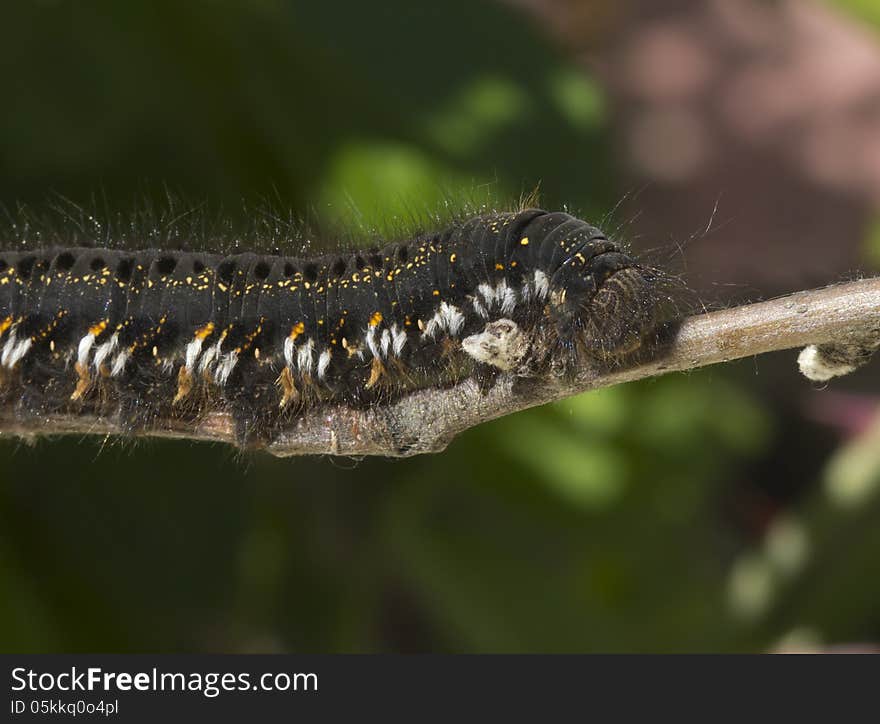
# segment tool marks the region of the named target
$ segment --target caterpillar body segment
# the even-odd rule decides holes
[[[58,411],[122,416],[133,430],[169,415],[195,419],[216,408],[227,409],[235,418],[242,444],[268,440],[307,407],[333,404],[380,405],[414,389],[451,384],[470,376],[490,385],[497,373],[526,374],[525,370],[555,362],[569,368],[585,356],[609,360],[636,350],[658,324],[660,292],[656,273],[640,265],[594,227],[566,213],[527,209],[476,216],[432,233],[369,250],[305,258],[242,253],[227,255],[147,249],[53,248],[0,252],[0,392],[6,400],[15,399],[19,415],[37,415]]]

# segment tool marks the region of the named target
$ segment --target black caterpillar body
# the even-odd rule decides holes
[[[500,370],[521,374],[562,357],[564,368],[584,354],[599,358],[617,357],[634,350],[657,324],[658,284],[655,272],[640,265],[594,227],[565,213],[528,209],[516,212],[487,214],[456,223],[445,230],[367,251],[305,259],[247,253],[226,256],[201,253],[91,248],[50,248],[0,253],[0,393],[22,416],[58,413],[116,416],[133,431],[168,416],[197,419],[209,410],[227,409],[235,420],[241,445],[265,442],[306,408],[329,404],[381,404],[413,389],[449,384],[473,374],[487,385]]]

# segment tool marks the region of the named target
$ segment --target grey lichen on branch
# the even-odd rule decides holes
[[[493,386],[484,391],[472,378],[448,388],[419,389],[393,402],[361,409],[338,405],[308,410],[264,448],[276,456],[315,454],[400,457],[442,451],[460,432],[492,419],[594,389],[678,371],[688,370],[774,351],[806,347],[800,358],[802,371],[813,379],[820,379],[824,364],[840,375],[866,362],[880,342],[880,278],[871,278],[797,293],[770,300],[687,317],[667,326],[665,339],[644,359],[606,369],[585,366],[572,375],[545,374],[539,377],[521,378],[513,372],[501,374]],[[64,415],[35,420],[18,420],[12,409],[0,409],[0,435],[23,437],[66,434],[95,435],[118,435],[124,432],[116,419]],[[235,443],[234,423],[228,414],[216,412],[207,414],[196,426],[173,420],[163,420],[142,435]],[[819,372],[815,372],[815,360],[819,360]]]

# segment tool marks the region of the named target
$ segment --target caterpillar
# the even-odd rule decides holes
[[[441,230],[359,251],[301,257],[246,252],[223,254],[147,249],[53,247],[0,252],[0,398],[23,416],[43,416],[58,412],[113,417],[132,433],[168,416],[196,421],[209,410],[226,409],[235,422],[237,440],[242,447],[264,444],[305,410],[326,404],[380,405],[416,389],[454,384],[470,376],[489,387],[500,373],[527,376],[551,368],[564,375],[586,357],[604,361],[620,359],[640,348],[660,321],[661,287],[657,272],[632,258],[597,228],[568,214],[529,208],[516,211],[486,213],[456,221]]]

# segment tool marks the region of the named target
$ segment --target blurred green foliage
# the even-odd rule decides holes
[[[831,4],[835,5],[859,18],[864,21],[867,26],[880,29],[880,5],[874,0],[831,0]]]
[[[756,650],[786,641],[877,633],[876,588],[851,585],[878,555],[835,556],[833,531],[847,525],[848,517],[807,496],[805,512],[780,519],[790,527],[766,539],[731,522],[725,503],[772,452],[780,425],[760,391],[749,391],[748,361],[734,371],[711,370],[596,392],[475,428],[440,455],[401,461],[278,460],[204,444],[65,440],[0,444],[0,649],[23,651],[537,651]],[[0,127],[0,199],[40,203],[51,190],[78,200],[101,188],[113,204],[124,205],[145,188],[169,186],[235,209],[241,198],[276,197],[301,216],[353,216],[367,228],[398,229],[464,197],[514,199],[540,185],[545,206],[571,205],[592,218],[604,218],[619,197],[609,153],[609,120],[601,87],[553,49],[526,17],[484,0],[424,4],[395,0],[382,3],[95,1],[44,0],[9,4],[0,13],[0,64],[6,80]],[[823,599],[820,574],[831,566],[851,605]],[[811,539],[812,518],[823,534]]]

